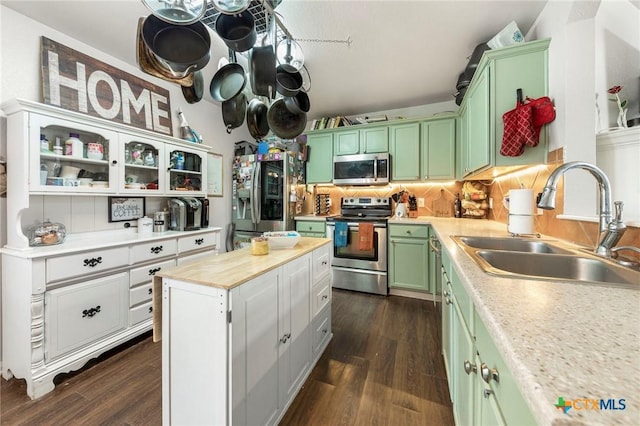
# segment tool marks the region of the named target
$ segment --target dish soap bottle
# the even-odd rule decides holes
[[[195,136],[195,132],[191,128],[187,122],[181,109],[179,109],[178,114],[180,121],[180,138],[192,142],[198,142],[198,140]]]
[[[460,195],[461,194],[457,193],[456,194],[454,202],[454,217],[457,218],[461,218],[462,216],[462,207],[461,202]]]

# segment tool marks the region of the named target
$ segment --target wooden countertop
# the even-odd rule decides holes
[[[162,279],[167,278],[229,290],[242,284],[266,272],[276,268],[292,260],[310,252],[324,245],[332,243],[332,239],[322,238],[301,237],[300,241],[292,249],[283,249],[271,250],[268,255],[256,256],[252,255],[249,247],[234,251],[206,257],[199,260],[163,270],[154,276],[153,285],[153,319],[154,341],[161,341],[162,327]]]

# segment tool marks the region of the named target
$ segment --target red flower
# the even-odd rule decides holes
[[[620,92],[622,90],[622,86],[618,86],[620,85],[616,86],[615,86],[609,89],[608,88],[608,93],[612,94],[616,94]]]

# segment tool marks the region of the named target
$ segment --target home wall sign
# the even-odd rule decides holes
[[[41,67],[44,103],[101,118],[168,135],[172,135],[170,95],[168,90],[125,72],[89,56],[42,36],[41,41]]]
[[[127,198],[115,197],[108,197],[109,211],[109,222],[132,221],[144,217],[145,213],[145,197],[131,197]]]

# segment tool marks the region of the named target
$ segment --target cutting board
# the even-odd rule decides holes
[[[452,204],[444,195],[444,190],[440,190],[440,197],[432,201],[432,208],[434,216],[439,217],[451,217],[451,208]]]

